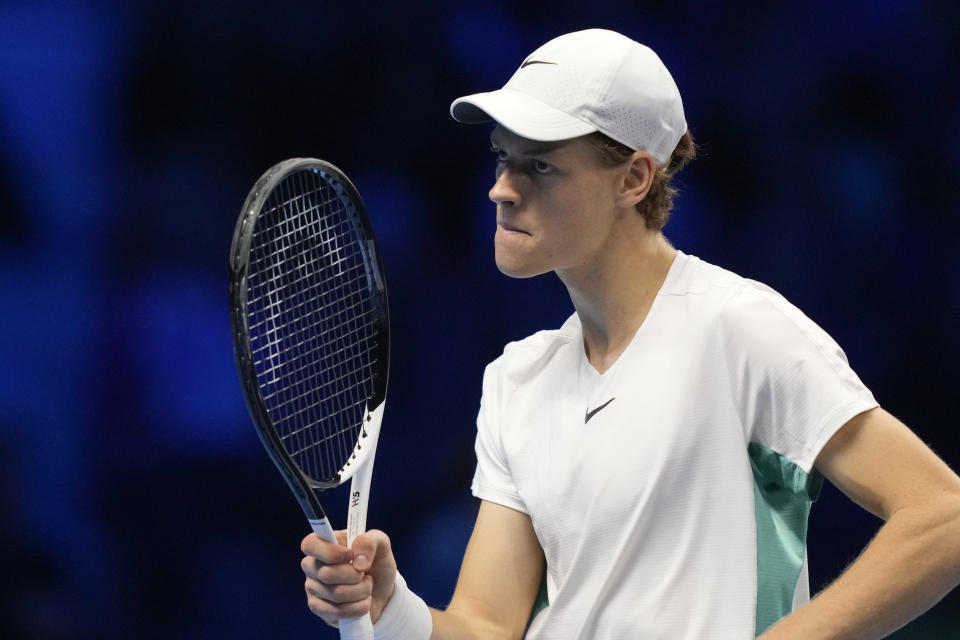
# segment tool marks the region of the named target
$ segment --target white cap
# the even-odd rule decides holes
[[[671,75],[658,56],[649,48],[613,31],[598,29],[591,29],[562,35],[541,46],[526,59],[502,89],[462,97],[451,103],[451,115],[460,122],[477,124],[494,120],[507,129],[524,138],[540,141],[566,140],[598,131],[631,148],[647,150],[660,165],[667,162],[687,128],[679,91]]]

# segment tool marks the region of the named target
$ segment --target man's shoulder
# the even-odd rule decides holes
[[[688,293],[702,293],[703,304],[696,307],[696,314],[702,322],[707,322],[714,334],[719,337],[727,348],[739,352],[745,350],[756,354],[785,353],[791,345],[811,343],[831,352],[837,348],[831,337],[800,309],[779,292],[766,284],[700,261],[700,274],[692,276],[687,287]]]
[[[665,285],[660,295],[667,296],[689,296],[696,299],[706,306],[712,305],[721,316],[737,315],[744,307],[748,308],[758,303],[778,306],[788,304],[781,294],[766,284],[740,275],[727,269],[702,260],[694,256],[684,256],[685,262],[674,278]]]
[[[560,328],[539,331],[520,340],[507,342],[501,355],[488,365],[488,373],[494,373],[499,377],[518,384],[544,371],[559,353],[566,351],[572,345],[578,345],[582,342],[580,325],[577,316],[573,313]]]
[[[754,285],[764,286],[729,270],[705,261],[695,256],[681,253],[677,256],[678,264],[673,268],[660,292],[661,296],[701,296],[710,294],[736,292]]]

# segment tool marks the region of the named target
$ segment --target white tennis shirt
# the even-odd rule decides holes
[[[850,367],[843,352],[823,330],[770,288],[679,252],[641,328],[616,363],[601,376],[586,360],[580,322],[575,314],[558,330],[544,331],[506,346],[503,354],[486,368],[476,442],[478,464],[472,488],[475,496],[529,514],[547,561],[546,583],[549,605],[536,616],[526,636],[531,639],[635,640],[750,639],[808,598],[805,543],[808,509],[823,483],[812,464],[826,441],[852,417],[877,403]]]

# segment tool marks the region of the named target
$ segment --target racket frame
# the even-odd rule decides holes
[[[336,541],[332,527],[314,490],[338,487],[351,479],[348,515],[348,547],[365,528],[368,500],[373,462],[380,431],[389,372],[389,313],[385,280],[379,259],[379,250],[373,229],[358,191],[346,175],[330,163],[312,158],[293,158],[278,163],[264,173],[249,192],[236,225],[230,251],[231,261],[229,296],[235,358],[248,407],[263,445],[297,500],[315,532],[324,539]],[[331,481],[322,481],[307,476],[291,459],[274,427],[261,393],[248,332],[247,279],[253,231],[263,206],[277,185],[293,173],[305,170],[319,173],[336,191],[352,221],[365,241],[361,251],[369,282],[377,291],[377,321],[380,325],[376,356],[385,366],[374,369],[373,392],[366,404],[361,432],[350,457]]]

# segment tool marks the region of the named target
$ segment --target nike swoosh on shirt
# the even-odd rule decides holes
[[[521,63],[520,70],[530,65],[537,64],[558,65],[558,63],[545,61],[528,60]]]
[[[587,411],[585,414],[585,418],[584,423],[585,424],[597,413],[611,403],[616,398],[614,397],[604,403],[591,411]]]

